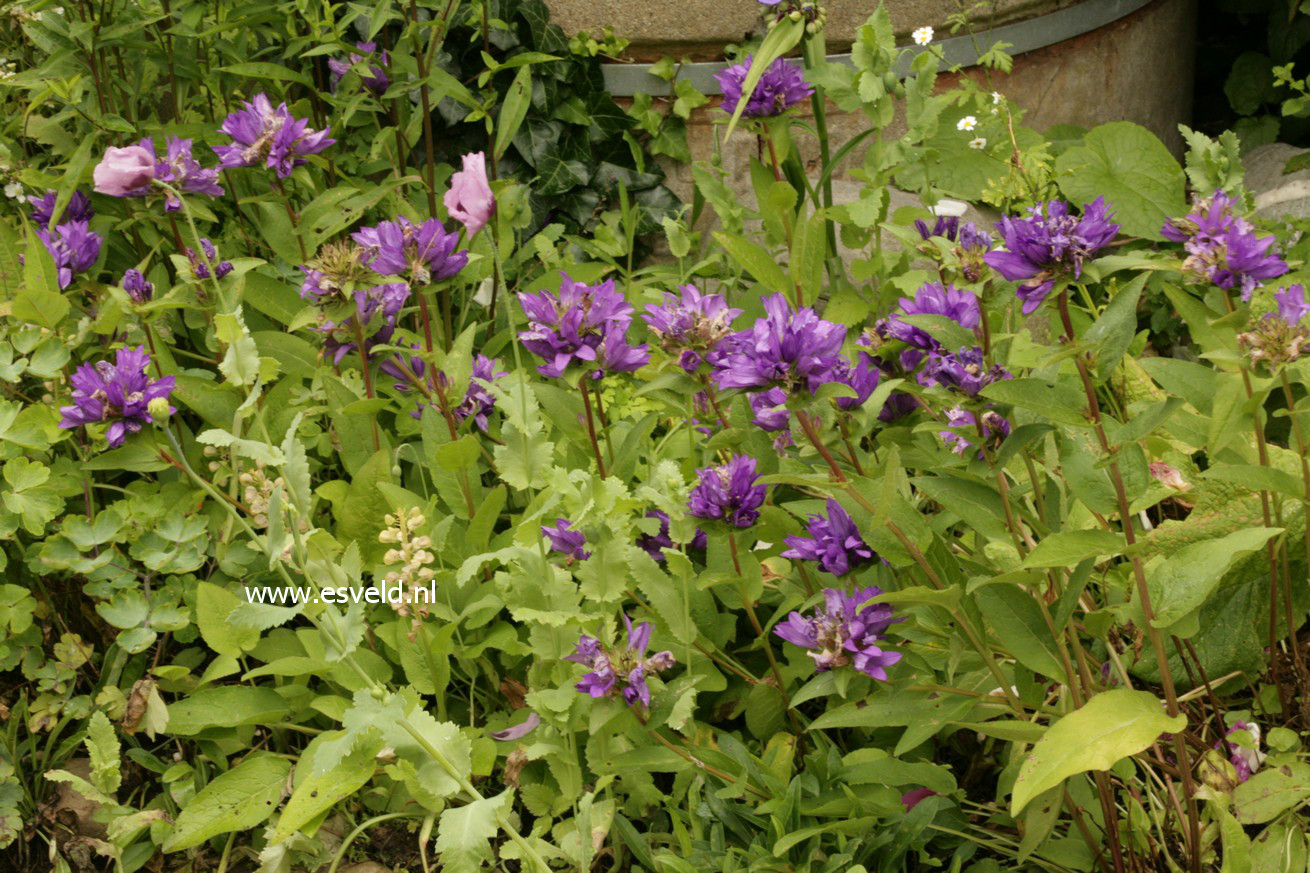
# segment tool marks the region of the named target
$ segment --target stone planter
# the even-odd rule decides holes
[[[1011,75],[994,77],[995,87],[1028,112],[1025,124],[1041,131],[1061,122],[1086,127],[1114,120],[1130,120],[1149,128],[1180,156],[1183,145],[1176,126],[1189,120],[1194,56],[1195,0],[1085,0],[1079,4],[1054,0],[998,0],[991,20],[974,24],[982,47],[998,39],[1014,44],[1015,63]],[[685,60],[681,73],[706,94],[718,93],[713,77],[724,44],[741,41],[762,29],[757,4],[744,0],[546,0],[555,22],[571,33],[582,30],[598,33],[608,26],[629,41],[630,65],[607,65],[605,81],[619,99],[640,92],[669,94],[668,84],[644,72],[644,66],[666,55]],[[949,0],[890,0],[890,13],[902,43],[909,43],[910,30],[931,23],[949,62],[964,64],[964,75],[983,79],[972,38],[951,36],[943,22],[958,6]],[[828,0],[828,51],[836,53],[847,51],[856,30],[877,6],[876,0]],[[709,157],[714,143],[713,124],[722,117],[715,100],[694,114],[688,131],[693,160]],[[832,107],[828,118],[834,141],[838,144],[864,127],[863,117],[844,117]],[[724,162],[731,170],[751,152],[745,137],[734,138]],[[690,176],[685,168],[669,167],[671,185],[680,196],[690,196]],[[954,77],[942,75],[939,87],[950,88]]]

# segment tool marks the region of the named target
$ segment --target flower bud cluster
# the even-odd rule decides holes
[[[412,618],[409,639],[414,640],[422,620],[429,615],[431,604],[424,596],[416,596],[414,589],[427,587],[436,573],[430,566],[435,560],[435,555],[430,551],[432,543],[428,536],[414,534],[427,522],[419,508],[415,507],[406,512],[403,508],[385,516],[386,528],[378,535],[379,542],[395,545],[384,554],[383,563],[397,568],[387,572],[384,578],[388,592],[402,588],[401,599],[389,603],[399,616]]]

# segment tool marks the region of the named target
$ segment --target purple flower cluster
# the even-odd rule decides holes
[[[541,526],[541,532],[550,542],[552,551],[562,553],[571,559],[580,561],[589,558],[591,553],[584,549],[586,542],[585,536],[581,532],[572,529],[572,522],[559,517],[554,528],[545,525]]]
[[[660,523],[659,531],[653,535],[642,533],[636,540],[636,545],[644,550],[657,562],[662,562],[666,560],[663,549],[677,547],[670,535],[670,520],[668,514],[658,509],[647,511],[646,517],[658,519]],[[705,549],[707,544],[707,535],[702,531],[698,529],[689,544],[689,548],[701,550]]]
[[[749,401],[753,414],[752,423],[767,433],[776,433],[780,435],[774,439],[774,447],[780,452],[793,443],[790,431],[790,422],[791,416],[786,404],[788,399],[787,394],[780,388],[776,387],[750,395]]]
[[[90,269],[98,259],[103,241],[100,235],[90,230],[88,221],[84,219],[67,221],[54,227],[53,231],[47,228],[41,228],[35,231],[54,261],[60,288],[68,288],[75,276]]]
[[[983,350],[979,347],[966,347],[953,354],[940,349],[931,352],[917,377],[920,384],[927,386],[937,385],[974,398],[985,387],[998,381],[1012,378],[1011,373],[997,363],[988,369],[984,360]]]
[[[782,58],[777,58],[762,75],[741,114],[746,117],[756,118],[777,116],[814,94],[814,88],[804,81],[802,69]],[[721,87],[722,96],[721,108],[728,113],[735,113],[743,95],[743,88],[754,57],[749,54],[742,64],[732,65],[714,75]]]
[[[1113,223],[1103,198],[1084,206],[1082,217],[1070,215],[1068,202],[1055,200],[1032,207],[1027,218],[1002,218],[998,226],[1006,250],[987,252],[984,261],[1009,281],[1022,281],[1016,295],[1024,301],[1023,312],[1029,314],[1036,310],[1051,292],[1056,278],[1069,275],[1079,279],[1083,264],[1113,240],[1120,226]]]
[[[938,344],[927,331],[904,320],[902,316],[927,315],[939,315],[951,319],[964,328],[972,330],[980,324],[981,314],[977,297],[971,292],[958,289],[951,285],[929,282],[919,288],[913,299],[902,297],[898,302],[898,310],[874,327],[883,337],[900,341],[917,350],[928,351],[936,349]],[[902,365],[907,369],[912,369],[922,358],[922,354],[911,352],[908,357],[903,355]]]
[[[481,383],[494,381],[509,375],[504,371],[497,371],[498,360],[479,353],[475,356],[470,380],[461,401],[450,412],[458,423],[472,417],[480,430],[487,432],[489,423],[488,416],[495,407],[496,397]],[[380,370],[398,380],[395,388],[406,392],[416,385],[422,385],[427,366],[420,357],[397,354],[381,363]],[[444,372],[438,371],[437,378],[443,389],[449,387],[449,380]],[[415,418],[421,418],[425,404],[420,404],[419,408],[410,415]]]
[[[167,140],[166,157],[161,160],[156,156],[155,178],[168,183],[182,192],[189,194],[203,194],[216,197],[224,196],[225,191],[218,183],[219,168],[205,169],[194,159],[192,140],[169,136]],[[182,203],[170,192],[165,195],[165,212],[180,211]],[[137,145],[156,155],[152,138],[145,138]]]
[[[1297,325],[1310,310],[1310,302],[1307,302],[1305,287],[1299,283],[1290,285],[1274,295],[1278,308],[1278,316],[1289,325]]]
[[[468,262],[467,251],[455,251],[460,236],[455,232],[447,233],[439,219],[429,219],[417,225],[402,215],[395,222],[383,222],[375,227],[364,227],[351,236],[363,249],[363,262],[375,272],[382,275],[407,277],[413,284],[421,286],[453,277],[461,271]]]
[[[703,360],[712,363],[719,357],[721,344],[731,333],[731,323],[743,310],[728,307],[723,295],[704,294],[692,285],[680,286],[680,296],[665,291],[664,303],[647,305],[647,314],[642,316],[666,352],[676,357],[679,366],[688,373],[697,372]]]
[[[758,518],[758,508],[763,505],[768,487],[757,483],[756,461],[749,456],[734,455],[726,464],[697,470],[698,481],[690,493],[688,506],[691,515],[700,518],[721,520],[734,527],[743,528],[753,525]]]
[[[38,228],[47,229],[58,217],[53,214],[57,200],[57,191],[48,191],[44,196],[30,195],[27,199],[31,206],[31,219]],[[73,192],[62,217],[64,223],[87,222],[96,215],[89,198],[79,190]]]
[[[1304,286],[1300,284],[1293,284],[1274,294],[1277,305],[1277,313],[1268,313],[1256,321],[1252,327],[1237,336],[1239,345],[1247,349],[1253,364],[1264,361],[1273,366],[1289,363],[1301,358],[1303,349],[1310,345],[1310,329],[1300,323],[1310,310]]]
[[[124,274],[121,286],[132,302],[138,305],[142,305],[151,301],[153,297],[153,284],[146,280],[143,274],[135,269],[129,269]]]
[[[89,221],[96,215],[88,197],[79,191],[74,192],[65,208],[61,223],[51,228],[51,224],[60,217],[54,215],[58,192],[50,191],[44,195],[28,197],[31,219],[37,227],[36,233],[55,263],[60,289],[68,287],[76,274],[86,272],[98,259],[103,241],[102,236],[89,230]]]
[[[1261,731],[1258,725],[1243,721],[1237,721],[1226,731],[1225,738],[1239,731],[1246,731],[1251,738],[1253,748],[1248,748],[1238,743],[1226,739],[1215,743],[1215,748],[1226,751],[1240,782],[1246,782],[1262,765],[1266,756],[1260,751]]]
[[[1264,281],[1285,274],[1290,268],[1278,255],[1269,253],[1276,239],[1272,236],[1258,238],[1251,224],[1233,212],[1236,202],[1220,190],[1207,198],[1198,198],[1193,211],[1183,218],[1167,221],[1160,231],[1166,239],[1183,244],[1187,255],[1183,263],[1183,271],[1198,279],[1211,282],[1226,290],[1238,290],[1243,301],[1249,301],[1253,293]]]
[[[790,393],[802,385],[812,393],[821,385],[832,380],[832,373],[842,359],[840,354],[846,333],[846,327],[822,320],[809,306],[795,311],[781,293],[764,298],[765,317],[757,320],[752,327],[731,335],[725,339],[713,363],[715,380],[722,388],[762,388],[779,387]]]
[[[839,577],[875,560],[877,556],[860,535],[857,526],[837,500],[829,498],[827,502],[828,518],[820,514],[812,514],[807,522],[808,537],[791,535],[784,538],[788,549],[781,553],[783,557],[793,558],[818,562],[823,569]]]
[[[626,335],[631,324],[633,308],[615,288],[613,280],[609,279],[595,286],[588,286],[563,274],[559,293],[545,291],[520,293],[518,297],[528,320],[528,329],[518,335],[525,348],[544,359],[537,371],[549,378],[561,378],[571,366],[578,365],[592,371],[593,379],[607,373],[636,371],[649,362],[650,356],[646,345],[634,346],[628,344]]]
[[[818,673],[849,665],[875,679],[887,680],[886,669],[899,661],[902,656],[899,652],[886,651],[877,644],[885,638],[886,629],[903,619],[894,617],[890,604],[864,604],[882,593],[880,588],[872,586],[848,595],[838,589],[824,589],[825,608],[813,615],[807,616],[795,611],[774,629],[775,634],[787,642],[813,651],[806,653],[814,660]]]
[[[250,102],[243,102],[244,108],[229,115],[219,129],[233,138],[233,145],[213,146],[223,168],[248,167],[263,165],[274,170],[280,179],[289,177],[295,167],[306,163],[307,156],[320,152],[337,141],[329,137],[330,129],[316,131],[308,127],[307,120],[294,118],[284,102],[274,109],[266,95],[260,93]]]
[[[331,74],[333,91],[337,88],[341,81],[350,70],[366,59],[370,61],[367,74],[361,74],[360,79],[365,88],[376,95],[381,95],[388,89],[389,81],[384,68],[389,62],[388,54],[384,49],[377,58],[380,63],[372,63],[372,57],[377,47],[374,41],[360,41],[355,43],[356,52],[349,53],[346,60],[331,57],[327,62]]]
[[[233,270],[233,266],[229,261],[220,260],[215,247],[209,239],[202,237],[199,241],[202,251],[199,255],[192,248],[186,248],[184,251],[191,264],[193,276],[198,281],[210,278],[212,272],[214,279],[221,279]]]
[[[959,406],[946,411],[946,423],[952,430],[938,432],[939,436],[957,454],[962,455],[975,444],[970,438],[964,436],[960,431],[968,432],[973,438],[977,438],[980,431],[977,414]],[[989,446],[995,447],[1011,433],[1010,421],[988,408],[982,412],[981,434]],[[985,456],[985,451],[980,448],[976,457],[982,460]]]
[[[366,339],[366,349],[389,341],[393,336],[399,314],[410,297],[410,289],[404,282],[386,284],[354,291],[355,312],[349,316],[339,321],[324,320],[313,329],[324,336],[324,351],[337,366],[347,354],[357,350],[355,324],[359,325]]]
[[[577,690],[598,699],[613,695],[616,690],[620,690],[624,701],[630,706],[639,702],[648,707],[652,698],[647,682],[648,674],[660,672],[673,666],[676,662],[671,652],[665,651],[646,657],[653,628],[649,622],[643,622],[635,626],[625,614],[623,618],[627,631],[626,647],[609,652],[596,638],[586,635],[581,636],[574,654],[564,659],[582,664],[590,669],[575,686]]]
[[[136,349],[124,348],[117,350],[115,362],[103,361],[82,364],[71,377],[73,405],[61,407],[60,429],[71,429],[110,421],[105,435],[111,448],[122,445],[127,435],[139,432],[144,424],[154,422],[148,408],[151,401],[160,398],[167,400],[174,387],[175,378],[171,376],[151,381],[146,374],[151,359],[142,346]]]

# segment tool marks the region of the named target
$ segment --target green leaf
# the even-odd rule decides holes
[[[175,852],[194,847],[219,834],[251,830],[271,816],[281,798],[291,765],[287,760],[269,755],[251,756],[228,771],[218,776],[191,799],[179,815],[171,833],[162,846],[163,852]]]
[[[1118,121],[1098,126],[1087,133],[1083,145],[1066,150],[1055,160],[1056,180],[1066,198],[1077,205],[1090,203],[1098,197],[1104,196],[1124,234],[1155,240],[1161,240],[1160,230],[1166,219],[1186,213],[1185,179],[1182,169],[1161,141],[1144,127],[1127,121]]]
[[[1059,651],[1034,596],[1015,586],[1004,584],[995,584],[978,589],[973,596],[983,614],[996,633],[996,637],[1024,667],[1048,677],[1059,678],[1065,675],[1060,662]]]
[[[1148,582],[1155,614],[1152,623],[1156,628],[1167,628],[1202,607],[1236,561],[1263,548],[1269,539],[1283,532],[1282,528],[1255,527],[1241,530],[1220,538],[1186,545],[1166,557],[1160,565],[1148,567]]]
[[[1082,392],[1065,383],[1053,382],[1035,378],[1018,378],[993,383],[982,391],[982,396],[995,401],[1031,410],[1055,422],[1085,427],[1090,423],[1085,413],[1086,399]]]
[[[463,806],[447,809],[440,816],[436,845],[442,873],[481,873],[485,863],[492,860],[490,841],[498,832],[500,819],[512,798],[512,792],[508,790],[498,796],[477,800]]]
[[[102,711],[96,710],[89,720],[85,743],[90,761],[90,781],[99,790],[110,796],[115,794],[121,783],[121,749],[113,726]]]
[[[1098,530],[1059,531],[1042,539],[1023,561],[1023,566],[1037,568],[1071,568],[1085,559],[1116,555],[1123,551],[1125,543],[1121,535],[1108,531]]]
[[[532,87],[530,68],[525,65],[520,68],[503,99],[497,122],[494,152],[497,159],[502,157],[522,124],[531,102]]]
[[[1297,761],[1292,763],[1262,770],[1237,787],[1233,795],[1236,816],[1243,824],[1257,824],[1271,821],[1293,806],[1310,797],[1310,764]]]
[[[71,306],[60,292],[56,266],[52,257],[33,228],[28,226],[27,245],[24,251],[23,283],[12,305],[12,314],[17,319],[55,330],[68,312]]]
[[[311,487],[312,483],[305,449],[298,437],[298,429],[304,414],[298,412],[289,426],[280,448],[284,459],[281,470],[291,504],[303,518],[309,515],[312,500]]]
[[[1137,333],[1137,306],[1149,275],[1143,273],[1118,290],[1097,319],[1083,336],[1083,341],[1093,347],[1097,372],[1102,380],[1108,379],[1128,349]]]
[[[168,706],[168,733],[178,736],[193,736],[207,729],[232,727],[254,724],[272,724],[278,722],[288,711],[288,704],[276,691],[267,687],[221,686],[201,690]]]
[[[714,231],[714,238],[740,267],[751,274],[762,285],[768,290],[788,294],[790,300],[794,289],[786,275],[773,256],[757,244],[741,237],[722,231]]]
[[[219,364],[219,369],[229,383],[240,387],[253,386],[259,380],[260,368],[260,358],[257,345],[246,327],[242,314],[242,310],[239,305],[233,313],[219,313],[214,316],[215,335],[226,347],[224,358]]]
[[[1094,696],[1082,707],[1058,720],[1035,745],[1021,767],[1012,795],[1011,814],[1016,816],[1037,796],[1059,785],[1072,775],[1092,770],[1107,770],[1120,760],[1143,751],[1157,741],[1161,733],[1175,733],[1186,727],[1186,716],[1167,716],[1159,699],[1148,692],[1116,688]]]
[[[314,772],[299,781],[274,830],[271,842],[280,843],[316,819],[319,815],[367,784],[378,766],[376,756],[383,744],[380,736],[373,742],[362,742],[333,767],[322,772]]]
[[[217,653],[239,658],[256,646],[259,639],[259,630],[240,626],[230,622],[230,615],[241,603],[242,599],[227,589],[213,583],[201,581],[196,590],[196,623],[206,644]]]
[[[1305,495],[1305,487],[1301,478],[1276,468],[1256,465],[1229,465],[1225,464],[1212,467],[1198,474],[1202,478],[1234,483],[1254,491],[1264,491],[1283,494],[1301,500]]]
[[[295,82],[309,88],[314,88],[314,83],[306,74],[278,64],[263,62],[246,62],[216,68],[216,72],[227,73],[245,77],[281,81]]]
[[[35,536],[41,536],[44,532],[46,524],[56,517],[64,502],[46,485],[51,475],[50,470],[42,464],[24,457],[18,457],[6,462],[3,469],[3,478],[9,487],[0,496],[5,510],[19,517],[25,530]]]

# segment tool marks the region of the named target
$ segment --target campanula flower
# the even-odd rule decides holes
[[[360,41],[355,43],[356,52],[349,53],[346,60],[331,58],[327,61],[331,76],[333,91],[337,88],[341,81],[350,70],[366,59],[370,61],[367,74],[360,74],[360,80],[364,87],[376,95],[381,95],[387,90],[389,83],[384,67],[389,61],[387,53],[384,49],[377,58],[380,63],[372,63],[372,57],[377,47],[375,42],[367,41]]]
[[[676,663],[671,652],[663,651],[646,658],[653,627],[648,621],[634,626],[625,614],[623,618],[627,631],[627,646],[609,651],[595,638],[585,635],[581,636],[574,654],[564,659],[589,667],[591,671],[583,676],[575,689],[597,699],[610,696],[618,689],[624,700],[630,706],[639,702],[646,706],[650,704],[651,696],[647,681],[648,674],[664,671]]]
[[[584,549],[586,542],[585,536],[579,531],[572,529],[572,522],[559,517],[554,528],[545,525],[541,526],[541,532],[550,542],[552,551],[559,552],[574,560],[586,560],[591,553]]]
[[[279,178],[289,177],[295,167],[305,164],[307,156],[320,152],[337,142],[329,137],[330,129],[316,131],[308,127],[308,120],[293,117],[285,102],[274,108],[266,95],[260,93],[249,102],[243,101],[243,108],[229,115],[219,129],[233,138],[233,145],[213,146],[223,168],[263,166],[274,169]]]
[[[626,333],[631,323],[633,308],[615,288],[613,280],[609,279],[595,286],[588,286],[563,274],[560,291],[522,292],[518,296],[528,320],[528,329],[518,335],[525,348],[544,359],[537,371],[549,378],[561,378],[569,367],[576,365],[590,369],[595,379],[607,371],[628,371],[637,369],[650,360],[646,345],[632,346],[626,342]]]
[[[783,58],[777,58],[761,76],[741,115],[753,118],[776,116],[813,95],[813,87],[804,81],[802,69]],[[729,113],[735,113],[742,96],[743,88],[754,57],[749,54],[743,63],[730,66],[714,75],[721,87],[722,95],[721,109]]]
[[[46,228],[59,217],[53,215],[57,199],[57,192],[49,191],[44,195],[31,195],[27,199],[31,206],[31,220],[40,228]],[[74,191],[61,218],[63,222],[89,221],[95,214],[89,198],[80,191]]]
[[[885,650],[879,645],[890,625],[904,620],[894,617],[891,604],[868,604],[868,601],[882,593],[880,588],[871,585],[850,595],[839,589],[824,589],[825,606],[810,617],[793,610],[786,621],[775,626],[774,633],[785,641],[810,650],[807,654],[814,659],[817,673],[848,665],[878,680],[887,680],[886,669],[901,660],[901,653]]]
[[[715,294],[704,294],[691,284],[679,287],[679,294],[665,292],[663,303],[647,305],[643,318],[665,351],[676,358],[679,366],[688,373],[695,373],[703,360],[712,363],[719,356],[721,344],[731,333],[731,323],[743,310],[728,307],[725,297]]]
[[[121,286],[133,303],[140,305],[151,302],[153,295],[153,284],[146,280],[142,273],[135,269],[129,269],[124,274]]]
[[[789,548],[781,554],[784,557],[818,562],[823,569],[836,576],[842,576],[866,564],[873,562],[877,557],[871,547],[863,540],[852,518],[835,499],[829,498],[827,502],[828,517],[818,514],[811,515],[807,523],[808,537],[793,535],[785,537],[785,543]]]
[[[1082,217],[1070,215],[1068,202],[1055,200],[1032,207],[1027,217],[1002,219],[998,226],[1005,249],[986,253],[984,261],[1009,281],[1022,281],[1016,295],[1024,301],[1023,314],[1032,314],[1051,292],[1056,278],[1071,275],[1076,279],[1080,277],[1083,264],[1111,242],[1119,231],[1119,225],[1112,222],[1103,197],[1083,206]]]
[[[688,506],[691,515],[701,518],[721,520],[734,527],[743,528],[753,525],[759,516],[758,509],[764,502],[768,486],[757,484],[756,461],[748,456],[734,455],[726,464],[697,470],[698,482],[691,491]]]
[[[455,251],[458,241],[458,233],[447,233],[439,219],[429,219],[418,225],[401,215],[395,222],[381,222],[377,227],[364,227],[352,235],[352,239],[363,248],[363,262],[375,272],[384,275],[407,277],[414,284],[421,286],[452,277],[459,273],[468,262],[467,251]]]
[[[755,388],[780,387],[789,392],[803,387],[812,393],[822,384],[831,380],[831,372],[841,359],[840,352],[846,333],[846,327],[823,320],[808,306],[795,311],[781,293],[764,298],[765,317],[758,319],[752,327],[732,335],[724,341],[714,363],[714,379],[722,388]]]
[[[56,226],[53,230],[39,229],[35,232],[53,259],[57,273],[59,288],[66,288],[71,284],[75,275],[89,270],[98,259],[103,241],[100,235],[90,230],[87,220],[73,220]]]
[[[151,381],[146,372],[151,360],[143,346],[136,349],[123,348],[117,351],[114,364],[106,360],[82,364],[71,377],[73,405],[60,408],[62,418],[58,426],[62,429],[71,429],[92,424],[110,423],[105,435],[111,448],[122,445],[127,435],[139,432],[144,424],[154,422],[149,407],[152,400],[160,399],[167,400],[174,387],[175,379],[171,376]]]

